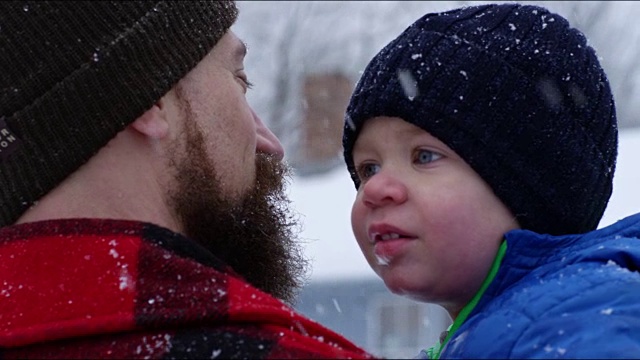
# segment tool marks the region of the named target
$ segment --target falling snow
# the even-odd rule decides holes
[[[340,314],[342,311],[336,299],[334,298],[333,297],[332,301],[336,309]]]
[[[420,94],[418,92],[417,82],[410,71],[405,69],[400,69],[397,74],[399,82],[404,92],[405,96],[411,101]]]
[[[127,265],[124,265],[121,269],[119,279],[119,289],[122,290],[129,289],[133,287],[133,280],[127,269]]]
[[[613,309],[612,308],[608,308],[606,309],[602,309],[600,313],[604,315],[611,315],[613,311]]]
[[[353,121],[349,115],[345,115],[345,121],[346,123],[352,131],[355,131],[356,129],[356,127]]]

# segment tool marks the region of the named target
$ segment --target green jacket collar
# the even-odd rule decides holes
[[[442,351],[457,330],[466,320],[469,315],[474,309],[488,287],[495,277],[506,252],[507,247],[507,243],[505,239],[502,243],[487,276],[481,285],[480,289],[474,296],[469,303],[466,304],[460,312],[453,323],[449,327],[447,330],[447,335],[443,341],[433,346],[426,350],[429,359],[439,359]]]

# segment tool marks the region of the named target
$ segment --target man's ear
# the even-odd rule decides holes
[[[130,126],[138,132],[145,136],[156,140],[160,140],[166,137],[169,132],[169,124],[163,102],[164,99],[161,99],[148,110],[134,121]]]

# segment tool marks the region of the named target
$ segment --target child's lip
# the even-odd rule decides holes
[[[392,239],[409,239],[416,238],[416,236],[410,233],[392,225],[384,223],[376,223],[370,225],[368,229],[368,235],[369,241],[373,244],[380,241],[384,241]]]

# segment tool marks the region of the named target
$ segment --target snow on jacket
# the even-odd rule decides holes
[[[367,358],[368,354],[341,336],[298,314],[285,304],[248,284],[214,256],[191,240],[165,229],[150,224],[128,221],[85,219],[47,221],[16,225],[0,229],[0,358],[222,358]]]
[[[608,227],[580,235],[554,236],[537,234],[530,231],[515,230],[506,234],[506,250],[495,275],[475,306],[451,336],[440,354],[441,358],[640,358],[640,243],[640,213],[622,220]]]

